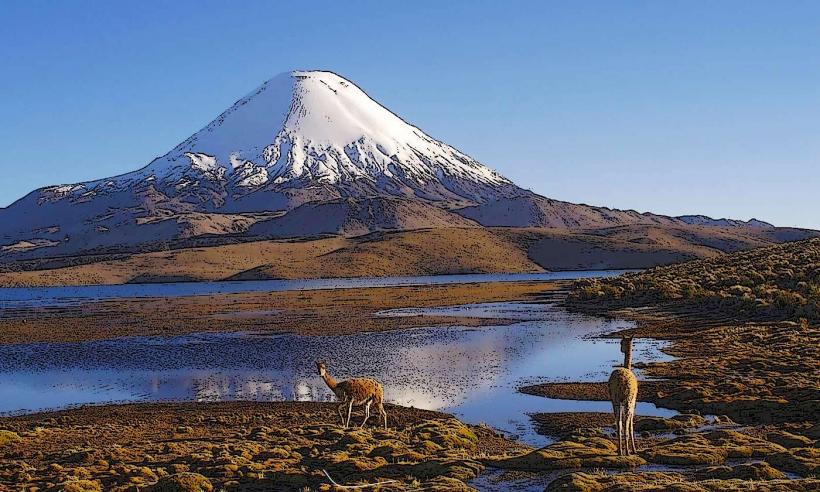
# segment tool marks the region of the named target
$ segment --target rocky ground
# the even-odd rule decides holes
[[[0,490],[88,492],[93,491],[203,491],[334,490],[325,470],[336,483],[348,485],[387,482],[380,490],[468,490],[467,482],[477,476],[486,466],[481,462],[489,456],[513,456],[527,449],[502,437],[486,427],[464,425],[450,415],[389,405],[389,429],[381,429],[373,418],[366,429],[340,427],[335,404],[290,402],[270,403],[228,402],[224,403],[142,404],[102,406],[0,419]]]

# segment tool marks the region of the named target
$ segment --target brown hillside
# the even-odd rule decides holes
[[[305,278],[450,274],[478,272],[536,272],[545,270],[642,268],[673,263],[696,258],[712,258],[727,252],[757,248],[779,242],[769,231],[761,229],[752,234],[748,229],[704,227],[659,228],[633,226],[587,231],[579,233],[563,230],[522,228],[454,228],[375,233],[357,237],[334,237],[300,241],[270,240],[117,256],[100,261],[77,257],[49,260],[47,271],[27,263],[24,271],[0,273],[0,286],[24,286],[110,284],[133,282],[179,281],[210,281],[231,279]],[[70,266],[56,268],[61,262]]]

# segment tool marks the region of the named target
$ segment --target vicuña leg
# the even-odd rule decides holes
[[[341,423],[344,427],[345,423],[345,420],[343,412],[343,409],[347,406],[347,402],[342,402],[337,408],[337,412],[341,420]]]
[[[623,438],[623,443],[621,448],[622,452],[621,454],[625,456],[629,456],[629,449],[628,426],[628,411],[625,404],[621,408],[621,418],[622,420],[621,425],[622,431],[621,431]]]
[[[627,436],[629,440],[631,445],[631,449],[633,453],[637,454],[636,443],[635,445],[634,428],[635,404],[633,401],[628,412],[628,423]]]
[[[620,456],[622,452],[622,425],[621,406],[613,402],[613,411],[615,419],[615,427],[617,443],[617,452]]]
[[[387,414],[385,410],[381,401],[380,400],[377,404],[377,408],[380,414],[382,415],[384,424],[384,428],[387,429]]]
[[[349,427],[350,423],[351,416],[352,414],[353,400],[351,399],[348,406],[348,412],[347,419],[345,424],[345,428]]]
[[[365,405],[365,417],[360,427],[364,427],[366,423],[370,416],[370,408],[372,401],[368,401]]]

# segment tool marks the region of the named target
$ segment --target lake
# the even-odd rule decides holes
[[[612,411],[609,402],[554,400],[516,392],[521,385],[549,381],[606,381],[612,367],[622,360],[618,341],[593,337],[633,326],[628,321],[577,315],[550,303],[499,302],[424,309],[397,309],[376,313],[385,317],[429,315],[514,320],[513,324],[472,328],[458,326],[381,332],[341,336],[302,336],[291,334],[228,333],[198,334],[164,338],[138,337],[78,343],[37,343],[0,346],[0,412],[16,413],[108,402],[245,399],[266,401],[285,400],[332,400],[332,394],[315,372],[314,361],[324,360],[337,380],[352,376],[373,376],[383,382],[388,402],[450,412],[471,423],[483,422],[534,445],[543,445],[550,440],[536,434],[527,414],[534,412],[575,411]],[[668,359],[658,342],[635,340],[635,362]],[[206,293],[208,286],[162,284],[123,287]],[[637,414],[667,416],[675,412],[639,402]],[[69,302],[66,298],[38,289],[41,295],[33,302]],[[94,287],[80,293],[89,296],[113,295],[109,287]],[[231,288],[257,289],[257,285],[236,286]],[[15,303],[26,301],[18,294]]]
[[[466,283],[541,281],[569,280],[594,277],[608,277],[635,270],[596,270],[592,271],[573,271],[508,274],[475,274],[393,277],[336,278],[324,279],[237,281],[156,283],[140,284],[64,286],[50,287],[40,287],[0,288],[0,309],[27,306],[44,306],[74,304],[88,301],[123,298],[170,297],[251,292],[266,292],[350,288],[387,287],[422,285],[440,285]]]

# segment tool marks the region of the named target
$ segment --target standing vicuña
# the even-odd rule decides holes
[[[624,338],[621,342],[621,350],[624,354],[624,367],[617,368],[612,372],[608,383],[616,424],[616,433],[618,441],[618,455],[629,455],[631,446],[631,452],[637,453],[634,437],[634,419],[638,388],[638,382],[631,368],[632,338]]]
[[[319,374],[341,403],[338,408],[338,412],[342,420],[342,426],[349,427],[353,406],[365,406],[365,417],[360,427],[364,427],[370,416],[370,404],[375,404],[376,408],[383,417],[385,430],[387,426],[387,414],[383,406],[383,390],[382,385],[373,379],[365,378],[354,378],[337,383],[327,371],[325,362],[317,362],[316,366]],[[347,405],[347,419],[345,420],[342,411]]]

